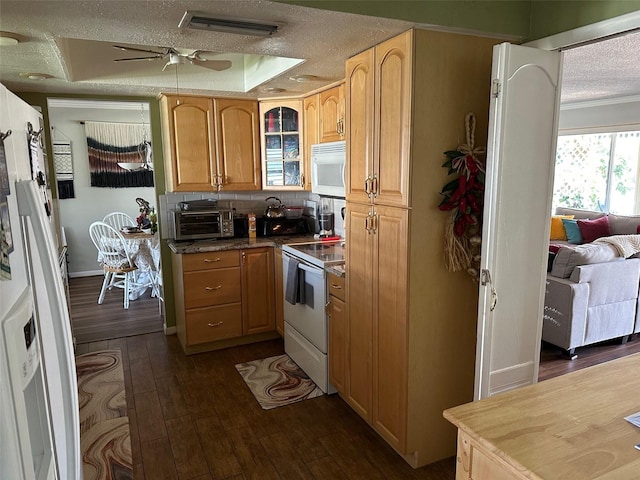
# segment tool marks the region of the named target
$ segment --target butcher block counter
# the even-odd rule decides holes
[[[456,480],[557,479],[640,479],[640,451],[633,447],[640,443],[640,429],[623,418],[640,411],[640,353],[619,359],[475,402],[445,410],[443,415],[458,428],[458,447]]]

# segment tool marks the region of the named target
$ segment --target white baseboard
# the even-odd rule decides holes
[[[171,327],[166,327],[166,324],[164,327],[164,332],[166,336],[171,335],[175,335],[176,333],[176,328],[175,326]]]
[[[96,270],[94,271],[85,271],[69,273],[69,277],[72,278],[86,277],[93,276],[100,276],[104,275],[104,271],[102,270]]]

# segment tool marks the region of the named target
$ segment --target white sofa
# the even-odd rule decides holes
[[[542,339],[566,350],[570,358],[575,358],[575,349],[582,346],[617,338],[625,342],[630,335],[640,332],[640,311],[638,304],[640,281],[640,258],[622,258],[612,245],[600,241],[579,245],[570,245],[566,242],[552,241],[560,246],[547,277]],[[612,235],[637,235],[640,216],[627,216],[609,215],[609,223]],[[556,210],[556,215],[573,215],[577,219],[590,219],[602,217],[603,213],[560,208]]]

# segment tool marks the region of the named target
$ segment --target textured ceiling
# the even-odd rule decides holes
[[[0,81],[13,91],[153,96],[160,92],[175,92],[177,85],[181,92],[255,97],[268,97],[267,86],[285,89],[280,95],[299,95],[344,78],[344,61],[351,56],[415,25],[409,22],[309,8],[262,0],[218,0],[186,2],[182,0],[19,1],[0,0],[0,30],[20,34],[23,40],[19,45],[0,47]],[[636,33],[565,51],[562,102],[571,102],[640,94],[640,34]],[[230,71],[218,72],[190,65],[178,65],[178,78],[173,67],[161,72],[165,61],[115,63],[112,59],[128,57],[128,53],[112,49],[111,44],[133,45],[143,48],[169,47],[204,50],[220,54],[219,59],[232,59],[234,65]],[[281,30],[272,37],[263,37],[180,29],[178,23],[187,9],[206,13],[283,24]],[[277,56],[304,59],[302,63],[242,94],[230,87],[226,80],[230,75],[242,76],[240,54]],[[51,79],[36,81],[20,77],[27,72],[52,75]],[[318,76],[317,80],[301,83],[288,78],[294,74]]]
[[[262,0],[160,1],[1,1],[0,30],[18,33],[27,40],[17,45],[0,48],[0,79],[8,88],[21,91],[67,92],[124,95],[154,95],[162,91],[176,91],[176,75],[173,67],[161,73],[165,61],[115,63],[111,59],[135,56],[112,48],[111,44],[135,45],[144,48],[167,47],[204,50],[223,54],[234,53],[276,56],[305,59],[304,63],[251,91],[245,96],[264,96],[263,87],[285,88],[287,94],[300,94],[344,78],[344,62],[349,57],[413,26],[408,22],[313,9]],[[282,23],[281,31],[270,37],[263,37],[193,30],[179,29],[178,24],[188,6],[189,10],[224,16]],[[190,65],[179,65],[178,70],[178,86],[182,92],[239,95],[219,88],[221,73]],[[45,81],[29,81],[19,76],[27,72],[45,73],[55,77]],[[319,80],[302,83],[288,79],[293,74],[315,75]],[[240,62],[234,62],[235,69]]]
[[[640,95],[640,32],[636,31],[627,34],[564,51],[563,75],[562,82],[562,103],[568,103],[607,98]]]

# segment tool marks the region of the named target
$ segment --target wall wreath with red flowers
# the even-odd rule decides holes
[[[467,143],[459,145],[455,151],[447,151],[443,154],[448,158],[442,166],[449,169],[449,174],[456,177],[445,185],[440,193],[444,197],[439,205],[439,210],[451,212],[445,231],[445,263],[449,271],[466,271],[477,280],[479,271],[485,175],[485,166],[478,156],[485,153],[485,149],[481,147],[474,147],[475,117],[474,113],[468,113],[465,118],[466,136]]]

